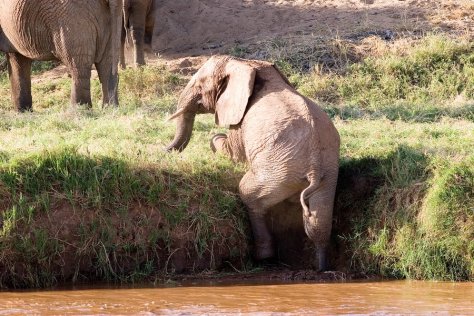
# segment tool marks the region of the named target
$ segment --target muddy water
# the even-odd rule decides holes
[[[474,283],[445,283],[400,281],[396,282],[303,284],[243,285],[183,286],[167,288],[131,288],[62,290],[30,292],[0,292],[0,315],[39,314],[49,315],[80,314],[194,315],[241,314],[264,315],[365,314],[438,314],[443,315],[448,314],[469,315],[474,314]]]

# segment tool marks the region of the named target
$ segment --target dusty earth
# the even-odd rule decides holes
[[[152,49],[167,57],[197,55],[213,53],[216,49],[226,48],[245,43],[257,42],[265,39],[297,35],[354,37],[361,36],[369,32],[378,32],[382,31],[414,33],[437,29],[448,31],[456,31],[461,32],[474,31],[474,2],[470,0],[304,0],[239,0],[176,0],[164,1],[158,12],[158,18],[155,26]]]
[[[250,58],[266,58],[258,51],[270,41],[287,40],[293,45],[303,45],[314,40],[339,38],[356,42],[360,41],[370,36],[378,36],[385,40],[390,40],[406,37],[416,37],[428,32],[444,32],[474,36],[474,1],[470,0],[191,0],[179,0],[167,1],[161,0],[160,7],[157,11],[156,21],[151,46],[148,47],[147,60],[148,64],[166,63],[172,70],[187,75],[192,73],[212,54],[236,52],[243,48],[249,53],[243,56]],[[33,82],[63,77],[67,73],[65,67],[61,66],[33,79]]]

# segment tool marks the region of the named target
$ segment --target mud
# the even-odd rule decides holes
[[[39,314],[44,315],[202,315],[391,315],[471,315],[474,311],[473,306],[468,298],[474,294],[474,285],[470,283],[445,283],[400,281],[396,282],[326,282],[322,283],[306,282],[301,283],[283,282],[268,282],[248,281],[241,283],[228,283],[224,282],[212,283],[174,284],[161,287],[136,286],[124,287],[110,286],[69,288],[32,292],[3,292],[0,296],[0,314],[17,315]]]

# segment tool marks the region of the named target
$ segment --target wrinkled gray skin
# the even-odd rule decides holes
[[[134,51],[133,60],[135,66],[141,66],[145,65],[145,59],[144,46],[146,39],[151,43],[151,39],[156,17],[157,0],[124,0],[123,6],[124,16],[124,27],[122,32],[121,55],[120,63],[122,68],[126,69],[125,54],[125,44],[127,35],[129,32]]]
[[[32,109],[31,85],[31,68],[32,60],[58,60],[67,66],[72,77],[73,82],[71,94],[71,103],[91,105],[90,82],[92,65],[96,66],[102,86],[103,98],[103,103],[118,104],[117,90],[120,41],[120,35],[122,24],[122,0],[4,0],[0,0],[0,51],[5,52],[8,60],[8,67],[12,90],[12,97],[15,107],[20,111],[28,111]]]
[[[194,118],[197,113],[214,113],[217,125],[230,127],[229,135],[221,134],[214,136],[211,142],[211,149],[228,154],[234,161],[247,161],[249,169],[240,181],[239,188],[240,196],[248,209],[255,242],[255,259],[260,260],[274,256],[272,237],[264,219],[265,212],[273,206],[285,200],[298,202],[302,204],[305,230],[308,236],[317,246],[320,270],[327,270],[326,251],[330,237],[333,207],[337,179],[340,141],[338,132],[325,112],[309,99],[299,94],[273,65],[267,62],[237,59],[226,56],[215,56],[210,58],[192,78],[180,96],[177,112],[170,117],[177,119],[177,131],[174,139],[167,149],[183,151],[189,141],[192,133]]]

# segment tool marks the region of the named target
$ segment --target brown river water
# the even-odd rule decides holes
[[[74,289],[43,291],[0,292],[0,315],[30,315],[34,314],[49,315],[121,315],[227,315],[231,314],[246,315],[329,315],[340,314],[363,315],[390,315],[394,314],[423,315],[474,315],[474,283],[423,282],[419,281],[390,281],[386,282],[322,283],[300,283],[224,285],[217,283],[211,285],[186,285],[170,287],[155,287]]]

